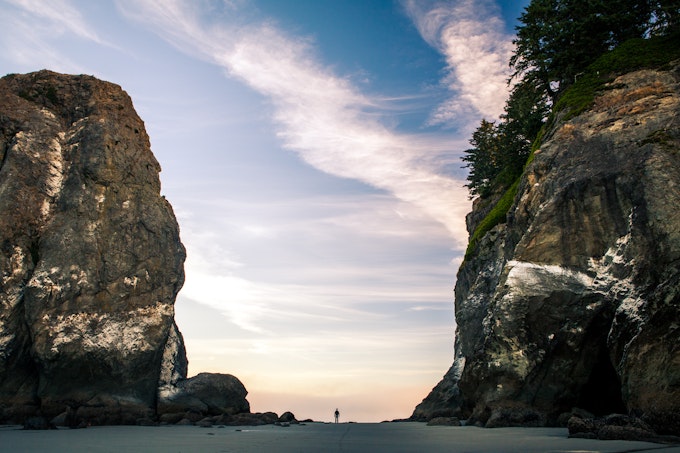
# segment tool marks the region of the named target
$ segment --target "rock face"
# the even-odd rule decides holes
[[[158,406],[158,415],[183,413],[189,411],[199,413],[203,415],[231,415],[250,411],[249,405],[245,398],[247,394],[245,387],[238,379],[231,375],[207,373],[201,373],[191,378],[181,380],[173,385],[160,388]]]
[[[680,434],[680,208],[680,66],[668,71],[642,70],[616,78],[596,99],[593,108],[573,118],[557,120],[524,173],[506,224],[495,227],[479,243],[475,252],[460,267],[455,292],[455,309],[457,324],[454,364],[441,381],[414,411],[413,419],[429,419],[436,416],[458,416],[486,426],[538,426],[558,423],[560,415],[578,407],[599,415],[620,412],[636,414],[658,432]],[[468,219],[471,233],[479,220],[473,212]]]
[[[130,423],[155,417],[159,387],[176,385],[186,379],[187,361],[183,342],[174,320],[174,301],[184,281],[183,265],[185,253],[171,206],[160,194],[159,165],[150,150],[149,139],[128,95],[119,86],[86,76],[70,76],[44,71],[25,75],[8,75],[0,80],[0,421],[21,421],[37,414],[48,419],[56,416],[102,424]]]

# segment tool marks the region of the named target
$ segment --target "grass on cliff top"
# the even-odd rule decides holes
[[[470,238],[465,255],[466,260],[471,257],[475,250],[478,242],[489,231],[498,224],[505,223],[506,219],[507,213],[512,205],[519,186],[520,178],[518,178],[506,191],[486,217],[480,222]]]
[[[506,191],[489,213],[478,225],[470,238],[465,255],[465,260],[469,259],[475,252],[478,241],[495,226],[506,222],[507,214],[513,203],[518,190],[521,179],[521,174]],[[546,128],[545,124],[539,132],[537,137],[532,145],[530,154],[524,166],[524,170],[534,160],[534,152],[540,147]]]
[[[564,92],[554,107],[551,117],[541,131],[535,141],[525,167],[533,160],[534,151],[539,148],[544,134],[550,124],[554,122],[555,113],[567,110],[565,120],[580,114],[591,106],[598,91],[603,89],[605,84],[609,82],[618,75],[645,68],[661,68],[675,60],[680,59],[680,30],[668,35],[646,39],[633,39],[626,42],[615,49],[603,55],[587,68],[583,75],[570,87]],[[520,177],[509,187],[491,211],[479,224],[471,236],[465,254],[465,260],[469,259],[475,252],[479,240],[495,226],[506,222],[507,214],[512,205],[519,187]]]
[[[571,118],[581,113],[591,106],[598,91],[602,90],[605,84],[611,81],[616,76],[633,71],[646,68],[661,68],[675,60],[680,59],[680,30],[669,35],[645,39],[630,39],[613,50],[604,54],[588,67],[577,81],[563,93],[553,109],[553,113],[567,111],[565,119]]]

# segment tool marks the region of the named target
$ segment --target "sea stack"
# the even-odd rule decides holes
[[[0,82],[0,421],[21,423],[31,416],[68,418],[69,423],[132,424],[155,419],[160,387],[165,394],[187,377],[187,360],[182,336],[174,321],[174,302],[184,280],[185,249],[180,241],[178,225],[169,202],[160,194],[159,165],[151,151],[148,135],[127,94],[117,85],[88,76],[73,76],[44,71],[23,75],[7,75]],[[248,411],[244,387],[233,412]]]

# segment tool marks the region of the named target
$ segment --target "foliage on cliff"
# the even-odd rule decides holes
[[[468,185],[471,197],[478,196],[487,197],[501,188],[510,186],[518,178],[529,155],[531,144],[540,130],[549,111],[543,94],[529,84],[519,83],[514,88],[507,102],[499,124],[483,119],[479,128],[474,132],[470,144],[474,147],[467,150],[462,159],[466,163],[465,167],[469,168]]]
[[[515,70],[514,76],[544,92],[554,101],[577,79],[583,70],[601,55],[630,39],[653,35],[665,34],[678,24],[679,2],[675,0],[532,0],[520,17],[521,26],[517,27],[516,50],[509,63]]]
[[[661,68],[680,58],[680,30],[676,30],[674,33],[649,39],[638,38],[629,40],[610,52],[604,54],[589,66],[585,70],[580,78],[560,97],[555,106],[554,112],[566,112],[567,117],[575,116],[590,107],[597,92],[606,89],[605,85],[618,75],[631,71],[644,68]]]
[[[505,221],[506,213],[512,204],[520,176],[532,152],[540,143],[540,134],[545,122],[552,123],[557,113],[561,112],[570,117],[583,111],[592,104],[595,94],[616,76],[626,72],[642,68],[658,68],[680,58],[680,0],[652,1],[646,0],[603,2],[592,0],[533,0],[520,18],[515,53],[509,63],[515,70],[513,77],[519,79],[514,87],[498,124],[483,119],[470,141],[472,148],[466,150],[462,159],[469,170],[467,186],[471,197],[498,198],[496,205],[471,233],[466,258],[474,252],[477,241],[493,227]],[[593,26],[593,20],[599,24],[597,33],[585,32]]]

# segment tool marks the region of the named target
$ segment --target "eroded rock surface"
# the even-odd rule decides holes
[[[55,417],[69,424],[87,423],[112,424],[154,420],[159,389],[187,384],[187,359],[182,337],[174,321],[174,300],[183,283],[185,252],[179,238],[179,230],[170,204],[160,194],[159,166],[150,149],[149,139],[128,95],[119,86],[87,76],[71,76],[44,71],[25,75],[10,75],[0,79],[0,421],[22,422],[36,415],[47,421]],[[239,401],[239,409],[249,409]]]
[[[643,70],[624,75],[612,82],[589,110],[569,120],[556,122],[525,172],[507,223],[496,227],[481,240],[473,256],[460,267],[455,293],[457,327],[454,365],[414,412],[413,419],[427,419],[437,416],[459,416],[485,426],[532,426],[558,423],[560,416],[578,406],[600,416],[616,412],[635,413],[659,433],[680,433],[680,305],[680,67],[667,71]],[[472,214],[468,227],[473,231],[479,219]]]
[[[188,411],[208,416],[221,415],[232,415],[240,413],[249,412],[250,407],[246,399],[247,391],[241,382],[235,377],[227,374],[201,373],[191,378],[180,380],[173,385],[159,388],[158,415],[184,413]]]

